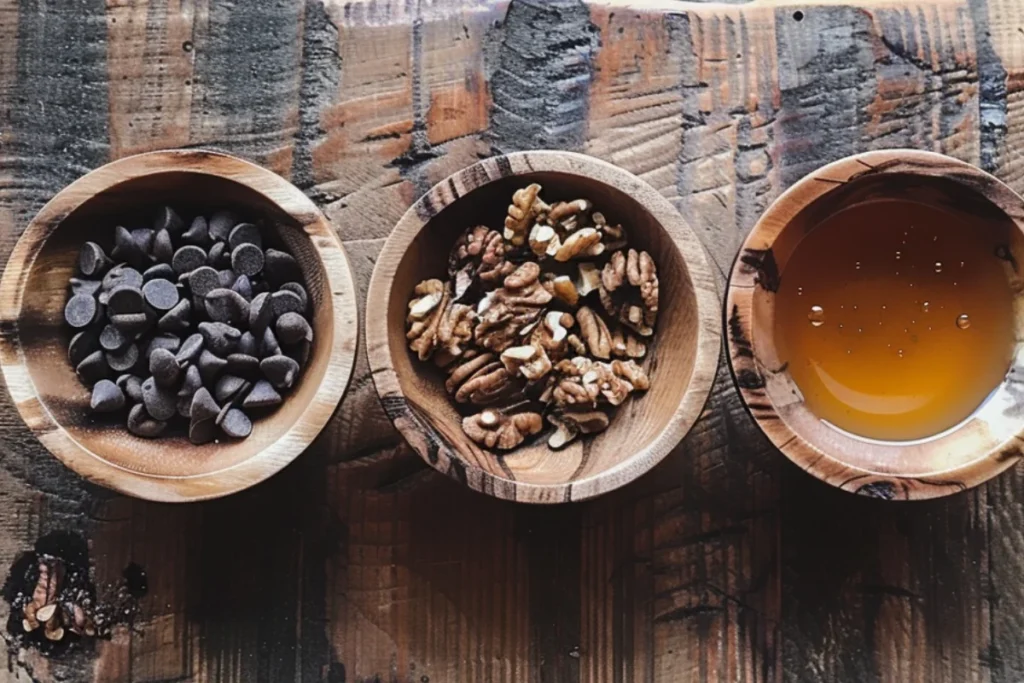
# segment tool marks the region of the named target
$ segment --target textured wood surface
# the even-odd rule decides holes
[[[724,369],[701,419],[674,455],[629,487],[581,505],[538,509],[481,497],[425,467],[400,441],[380,409],[362,353],[343,408],[310,450],[270,481],[239,495],[207,503],[172,507],[122,498],[88,485],[46,453],[22,424],[5,393],[0,401],[0,559],[5,563],[50,530],[72,530],[89,538],[98,581],[114,579],[130,559],[148,569],[151,589],[136,631],[63,659],[14,656],[0,681],[420,681],[643,681],[1019,681],[1024,679],[1024,471],[1017,467],[979,489],[941,500],[898,505],[837,492],[801,472],[771,447],[745,412]],[[1013,0],[932,0],[917,2],[692,4],[670,0],[584,3],[578,0],[309,2],[228,2],[224,0],[0,0],[0,258],[44,202],[75,177],[123,154],[173,145],[212,146],[259,162],[293,179],[337,224],[363,295],[381,243],[409,205],[433,183],[484,155],[540,147],[581,150],[642,175],[683,212],[724,274],[759,213],[787,186],[824,163],[860,150],[904,146],[939,151],[976,164],[1024,191],[1024,9]]]

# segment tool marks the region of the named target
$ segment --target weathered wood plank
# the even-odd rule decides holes
[[[700,423],[679,450],[640,482],[592,503],[562,510],[523,509],[470,493],[428,471],[402,446],[380,410],[362,357],[348,398],[331,426],[304,457],[269,483],[224,501],[175,508],[110,497],[70,475],[27,434],[9,403],[0,404],[0,432],[7,448],[0,472],[0,561],[8,562],[42,533],[63,527],[84,532],[92,541],[98,579],[112,580],[132,558],[149,569],[151,589],[137,633],[59,662],[28,655],[0,680],[129,681],[530,681],[1019,680],[1024,674],[1019,607],[1024,604],[1021,475],[1017,469],[979,491],[948,500],[896,509],[829,490],[785,464],[751,424],[724,372]],[[362,290],[384,237],[419,192],[483,154],[539,146],[587,151],[639,173],[678,205],[724,272],[743,236],[770,200],[806,171],[851,152],[897,144],[934,149],[979,164],[1024,190],[1024,41],[1021,10],[1013,0],[799,4],[763,0],[731,7],[674,2],[507,1],[232,3],[215,0],[70,1],[0,0],[0,256],[5,257],[33,211],[69,180],[115,156],[170,145],[205,145],[237,152],[287,174],[325,208],[345,239]]]

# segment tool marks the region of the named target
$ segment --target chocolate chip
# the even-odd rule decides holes
[[[198,367],[194,364],[188,366],[181,386],[177,394],[178,398],[187,398],[190,400],[196,391],[203,386],[202,379]]]
[[[103,274],[113,263],[107,256],[103,249],[97,244],[93,242],[85,242],[79,255],[79,269],[81,273],[87,277],[101,277]]]
[[[236,280],[237,276],[235,272],[229,268],[227,269],[218,270],[218,279],[219,287],[224,288],[231,288]]]
[[[147,269],[143,274],[143,280],[146,282],[156,279],[162,279],[171,281],[175,281],[177,276],[172,266],[168,263],[158,263]]]
[[[273,319],[273,309],[269,293],[262,293],[255,296],[250,304],[249,323],[250,330],[259,338]]]
[[[214,417],[202,420],[191,422],[189,430],[189,439],[192,444],[197,445],[202,445],[211,442],[216,438],[217,432],[217,428]]]
[[[280,290],[290,291],[294,293],[299,297],[301,304],[301,309],[297,312],[305,314],[308,309],[309,296],[305,288],[297,282],[286,282],[280,286]]]
[[[205,305],[207,313],[213,321],[236,325],[243,325],[247,323],[249,318],[249,304],[240,294],[230,289],[220,288],[213,290],[206,295]]]
[[[187,231],[183,233],[182,238],[185,244],[200,247],[204,250],[209,247],[213,243],[209,232],[207,220],[201,216],[197,216],[192,222]],[[204,251],[204,262],[206,256]]]
[[[203,322],[198,325],[199,332],[203,337],[207,349],[216,354],[223,357],[234,351],[241,334],[239,330],[229,325],[219,322]]]
[[[191,363],[195,362],[203,349],[204,342],[202,334],[194,333],[187,338],[181,345],[176,355],[176,359],[180,364]]]
[[[132,240],[135,244],[138,250],[145,256],[147,261],[151,261],[150,254],[152,250],[155,237],[155,232],[148,228],[139,228],[131,231]]]
[[[280,345],[272,330],[268,327],[263,333],[260,345],[260,354],[261,358],[265,358],[278,355],[281,353]]]
[[[264,253],[259,247],[253,244],[241,244],[232,250],[231,255],[231,266],[236,273],[251,276],[259,274],[264,269]]]
[[[252,244],[262,249],[262,237],[259,228],[255,225],[251,223],[238,223],[231,231],[228,238],[228,244],[232,251],[242,244]]]
[[[108,293],[120,287],[131,287],[141,289],[144,283],[144,276],[137,270],[124,264],[118,264],[109,270],[103,278],[102,289]],[[101,296],[100,303],[106,303],[106,298]]]
[[[240,376],[251,376],[259,372],[259,359],[254,356],[243,353],[235,353],[227,355],[227,372]]]
[[[95,351],[84,358],[76,367],[76,372],[80,380],[87,385],[91,385],[100,380],[109,377],[110,373],[110,368],[102,351]]]
[[[146,302],[154,309],[158,311],[169,311],[180,301],[180,294],[177,287],[173,282],[163,279],[154,279],[144,284],[142,291]]]
[[[174,417],[177,413],[177,400],[174,392],[159,385],[153,376],[143,381],[142,385],[143,403],[148,414],[156,420],[165,421]]]
[[[111,254],[112,258],[117,261],[125,262],[134,268],[140,269],[144,269],[150,265],[150,260],[148,254],[139,245],[131,232],[121,226],[115,227],[115,244]]]
[[[217,382],[213,393],[216,400],[222,404],[229,401],[246,383],[245,379],[232,375],[223,375]]]
[[[124,393],[116,384],[108,379],[104,379],[97,382],[93,387],[90,404],[92,410],[96,412],[114,412],[123,408],[126,402]]]
[[[157,348],[151,354],[149,360],[149,370],[157,385],[163,388],[172,389],[176,387],[181,375],[181,368],[173,353],[167,349]]]
[[[108,323],[99,334],[99,343],[102,348],[108,351],[116,351],[122,348],[132,340],[121,329]]]
[[[291,358],[297,362],[300,368],[304,368],[308,363],[311,352],[312,346],[311,342],[303,340],[289,348],[286,354]]]
[[[191,324],[190,318],[191,314],[191,302],[187,299],[181,299],[174,307],[160,318],[157,325],[160,330],[167,332],[185,332],[190,328]]]
[[[169,206],[164,206],[158,210],[153,223],[153,228],[155,231],[166,230],[173,236],[180,235],[184,227],[184,222],[180,216]]]
[[[187,245],[178,249],[175,253],[172,259],[172,265],[175,271],[180,274],[190,272],[205,265],[207,260],[207,254],[203,249],[195,245]]]
[[[304,309],[301,298],[295,293],[287,290],[282,290],[270,294],[270,298],[274,316],[278,317],[290,312],[298,313],[302,313]]]
[[[209,222],[209,233],[214,239],[221,240],[227,240],[232,228],[239,223],[237,216],[233,213],[229,211],[218,211],[211,216]]]
[[[74,366],[76,366],[89,355],[100,349],[99,340],[99,336],[95,328],[90,328],[77,333],[72,338],[69,344],[68,353],[69,362]]]
[[[293,312],[286,312],[277,319],[275,326],[277,339],[282,343],[289,345],[297,343],[301,341],[312,342],[313,338],[313,331],[308,322],[299,313]]]
[[[204,349],[196,362],[202,379],[205,384],[212,385],[218,376],[227,366],[227,361]]]
[[[237,408],[231,408],[221,422],[220,427],[226,435],[232,438],[241,439],[248,437],[251,433],[252,429],[252,422],[245,413]]]
[[[166,428],[166,422],[153,419],[147,412],[146,408],[141,404],[137,404],[130,410],[127,422],[127,427],[129,431],[137,436],[145,438],[154,438],[160,435]]]
[[[102,284],[102,280],[92,280],[76,278],[70,278],[69,282],[71,289],[73,295],[81,294],[95,296],[100,291]]]
[[[95,322],[99,319],[101,311],[97,300],[92,296],[82,294],[78,294],[71,297],[66,304],[64,314],[66,322],[73,328],[80,329],[88,326]]]
[[[239,340],[237,351],[238,353],[253,356],[257,356],[259,352],[256,340],[252,333],[247,331],[243,333]]]
[[[265,253],[264,275],[272,286],[279,286],[287,282],[301,281],[301,271],[296,260],[288,253],[273,249],[267,249]]]
[[[117,385],[128,398],[132,402],[137,403],[142,401],[142,395],[141,390],[142,378],[132,374],[126,373],[119,376],[116,381]]]
[[[281,396],[267,380],[263,379],[257,381],[242,403],[243,407],[249,409],[254,409],[272,407],[281,404],[282,400]]]
[[[204,297],[211,291],[219,287],[220,283],[218,273],[214,268],[207,266],[201,266],[192,271],[188,278],[188,283],[193,296]]]
[[[239,294],[248,302],[252,300],[253,296],[253,292],[250,278],[245,275],[240,275],[232,286],[231,289]]]
[[[138,362],[139,358],[139,350],[136,344],[132,343],[120,350],[116,351],[108,351],[105,355],[106,361],[110,368],[116,372],[121,373],[127,372],[134,368]]]
[[[207,388],[201,387],[195,393],[192,399],[190,415],[193,422],[216,418],[221,409],[211,395]]]
[[[158,349],[163,349],[170,352],[172,355],[177,353],[181,344],[180,340],[176,335],[170,334],[160,334],[155,336],[151,339],[147,348],[144,354],[145,358],[150,359],[154,351]]]
[[[150,325],[150,319],[146,313],[129,313],[125,314],[109,314],[110,323],[129,335],[138,335],[145,331]]]
[[[294,385],[299,369],[298,364],[292,359],[282,355],[277,355],[266,358],[261,361],[260,367],[263,374],[274,387],[279,390],[285,390],[289,389]]]
[[[151,252],[154,258],[161,262],[169,263],[173,259],[174,249],[170,233],[166,230],[161,230],[155,235]]]
[[[120,286],[109,292],[108,305],[111,315],[130,314],[144,313],[144,303],[141,289],[133,287],[125,286]]]
[[[209,250],[207,262],[211,267],[219,267],[224,262],[224,258],[227,254],[227,244],[222,241],[213,244]]]

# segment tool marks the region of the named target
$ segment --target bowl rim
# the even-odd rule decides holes
[[[639,177],[610,163],[579,153],[536,149],[487,158],[457,172],[438,183],[409,208],[396,225],[377,258],[368,291],[365,329],[367,354],[375,387],[385,412],[406,441],[429,465],[476,490],[502,499],[534,503],[556,503],[585,500],[625,485],[651,469],[675,448],[696,422],[709,396],[716,375],[722,347],[719,314],[721,303],[709,258],[697,235],[668,199]],[[438,213],[471,191],[507,177],[542,172],[580,176],[603,183],[631,197],[649,213],[673,241],[689,271],[697,307],[697,334],[694,364],[688,385],[664,428],[648,446],[609,469],[578,480],[555,484],[524,483],[502,477],[468,466],[448,449],[445,441],[406,399],[392,364],[388,334],[388,304],[397,267],[410,245]]]
[[[771,249],[777,237],[804,208],[850,181],[881,174],[900,174],[949,179],[987,198],[1024,232],[1024,199],[996,177],[967,162],[937,152],[897,148],[858,153],[837,160],[808,173],[779,196],[761,216],[738,250],[728,281],[723,317],[730,370],[746,409],[765,435],[790,461],[822,481],[848,492],[890,500],[924,500],[952,494],[978,485],[1006,470],[1023,456],[1024,427],[1005,440],[964,463],[935,471],[906,473],[880,472],[847,462],[823,450],[792,428],[777,412],[778,405],[765,389],[764,370],[754,357],[756,336],[750,315],[754,289],[760,286],[764,264],[770,261],[778,275]],[[943,434],[955,434],[969,425],[971,418]],[[864,441],[864,449],[877,446]]]
[[[355,362],[358,336],[357,292],[345,249],[328,219],[304,193],[278,174],[249,161],[225,153],[201,149],[169,149],[142,153],[112,161],[83,175],[57,193],[35,215],[16,242],[0,280],[0,320],[17,321],[21,314],[24,284],[44,246],[63,219],[99,193],[140,177],[171,172],[186,172],[225,178],[255,191],[294,219],[307,235],[323,265],[328,286],[324,289],[333,306],[334,333],[325,374],[311,401],[284,434],[248,459],[219,470],[200,474],[174,476],[146,474],[114,464],[79,444],[53,417],[41,401],[27,366],[17,324],[0,336],[0,366],[8,392],[23,421],[43,445],[63,463],[91,482],[135,497],[160,502],[189,502],[221,497],[248,488],[272,476],[301,454],[330,420],[348,386]]]

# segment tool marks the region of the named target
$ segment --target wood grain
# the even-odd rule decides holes
[[[136,633],[57,662],[29,654],[14,658],[0,681],[391,681],[776,681],[1020,681],[1024,673],[1019,637],[1024,603],[1022,474],[1019,466],[967,494],[897,508],[835,491],[789,465],[756,428],[722,368],[707,409],[681,447],[633,485],[579,506],[535,511],[473,493],[426,467],[387,424],[361,351],[349,394],[335,418],[303,456],[270,481],[224,500],[181,507],[123,500],[84,482],[45,452],[1,391],[0,560],[4,564],[48,530],[75,529],[89,536],[98,575],[116,577],[127,557],[145,564],[153,587]],[[383,239],[424,189],[486,155],[537,146],[523,132],[546,137],[548,146],[594,154],[642,176],[678,207],[724,273],[744,236],[773,198],[807,172],[848,154],[897,144],[942,152],[978,165],[1024,191],[1024,12],[1015,0],[695,3],[661,0],[544,3],[532,0],[233,3],[220,0],[0,1],[0,258],[4,259],[35,212],[67,183],[121,154],[177,144],[219,147],[285,172],[327,213],[346,243],[361,301]],[[190,31],[195,51],[175,53],[175,40]],[[191,63],[191,91],[177,83]]]

